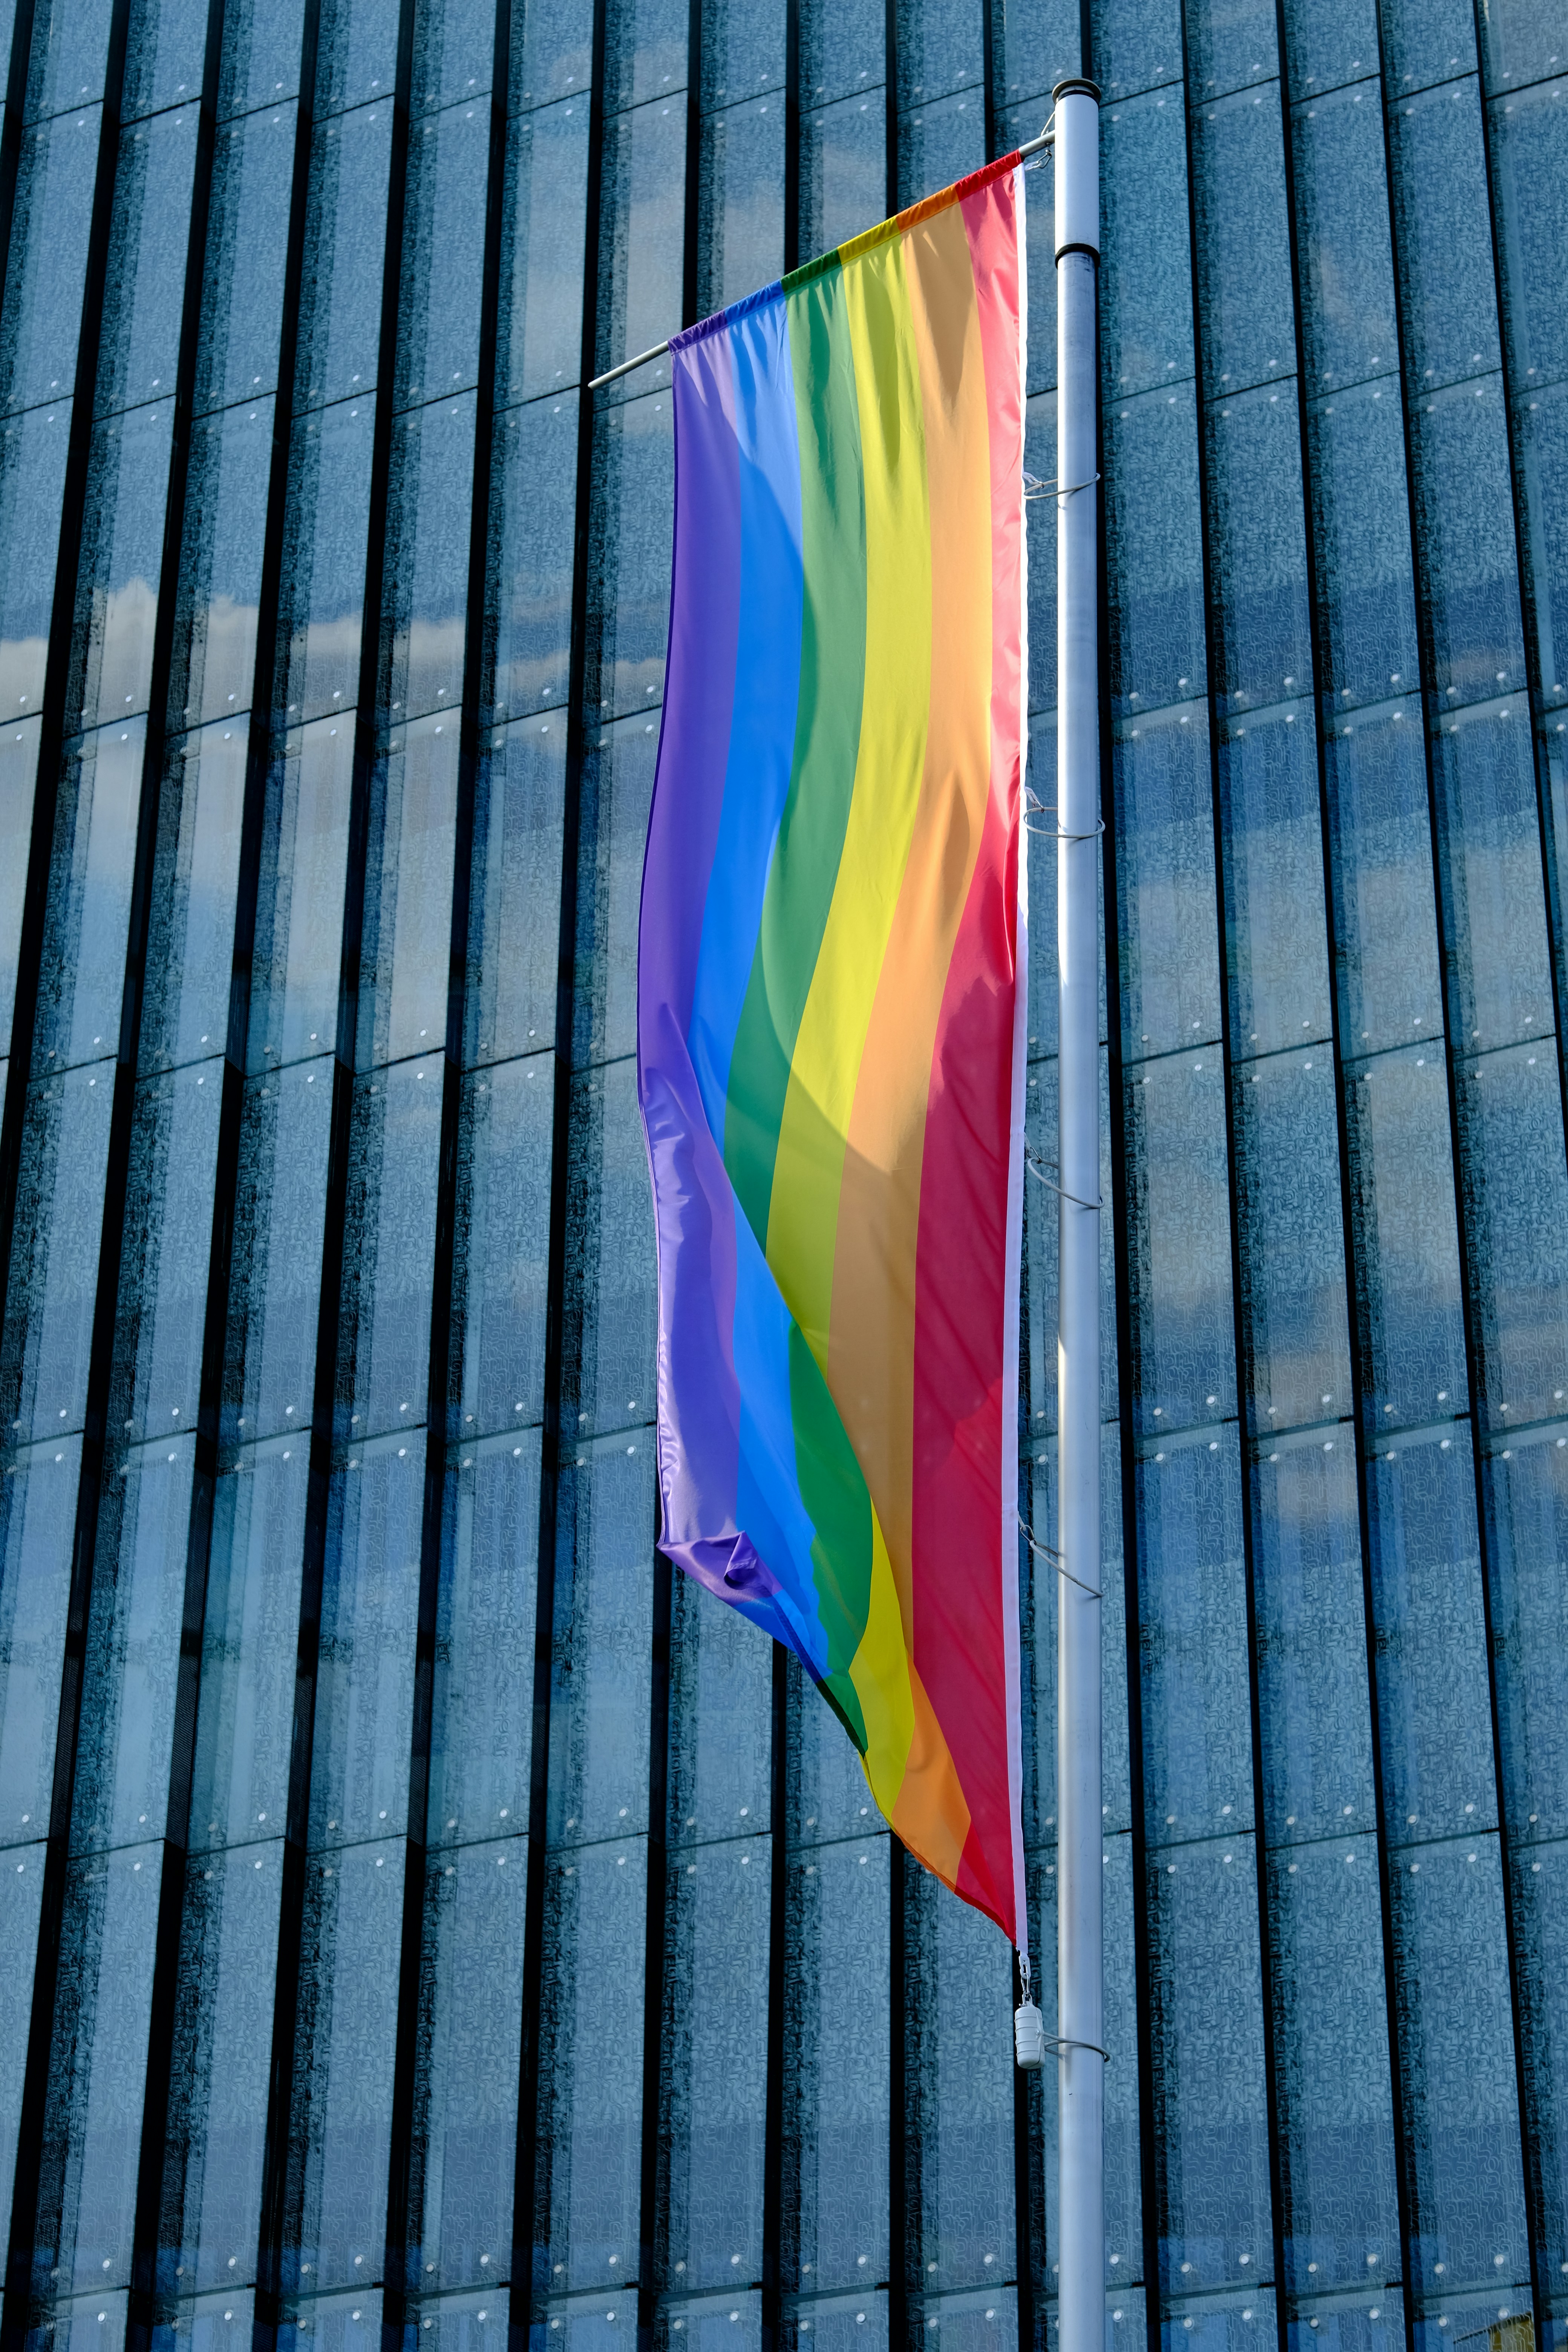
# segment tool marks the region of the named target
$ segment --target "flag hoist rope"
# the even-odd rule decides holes
[[[1058,1016],[1058,1547],[1068,1576],[1058,1580],[1058,2014],[1059,2185],[1058,2343],[1060,2352],[1103,2352],[1105,2316],[1103,2095],[1100,1504],[1100,1188],[1098,891],[1100,821],[1099,734],[1098,501],[1093,496],[1058,495],[1058,685],[1057,743]],[[1055,90],[1055,237],[1058,309],[1058,483],[1090,484],[1098,467],[1096,294],[1099,246],[1098,89],[1072,79]]]

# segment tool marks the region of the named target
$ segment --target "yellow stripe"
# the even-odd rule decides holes
[[[862,1762],[874,1799],[889,1822],[897,1805],[914,1735],[915,1713],[900,1601],[881,1528],[873,1509],[873,1554],[868,1608],[865,1630],[848,1671],[860,1704],[868,1738]]]
[[[861,256],[842,279],[856,369],[866,517],[866,684],[853,794],[836,886],[793,1057],[778,1140],[768,1229],[767,1256],[789,1307],[826,1377],[841,1173],[861,1058],[909,854],[923,774],[931,677],[931,561],[919,348],[911,328],[902,240],[895,238]],[[913,1286],[913,1265],[888,1272]]]

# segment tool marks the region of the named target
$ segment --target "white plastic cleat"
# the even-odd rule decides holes
[[[1016,2064],[1022,2071],[1037,2071],[1043,2066],[1046,2053],[1043,2017],[1040,2009],[1031,2000],[1026,2000],[1015,2011],[1015,2029]]]

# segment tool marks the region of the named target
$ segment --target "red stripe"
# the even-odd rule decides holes
[[[979,299],[990,425],[993,538],[992,782],[980,851],[947,978],[933,1057],[923,1155],[916,1273],[912,1568],[914,1660],[953,1759],[972,1819],[956,1889],[1016,1938],[1001,1540],[1004,1454],[1016,1452],[1016,1399],[1002,1395],[1014,1020],[1023,653],[1021,638],[1022,422],[1016,181],[1000,176],[963,202]]]

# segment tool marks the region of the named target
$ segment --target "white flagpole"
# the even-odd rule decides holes
[[[1099,250],[1099,91],[1091,82],[1069,79],[1055,89],[1055,228],[1058,310],[1058,665],[1057,772],[1059,1008],[1058,1575],[1058,1809],[1059,2179],[1058,2352],[1105,2352],[1104,2282],[1100,1537],[1099,980],[1098,897],[1100,839],[1096,289]]]

